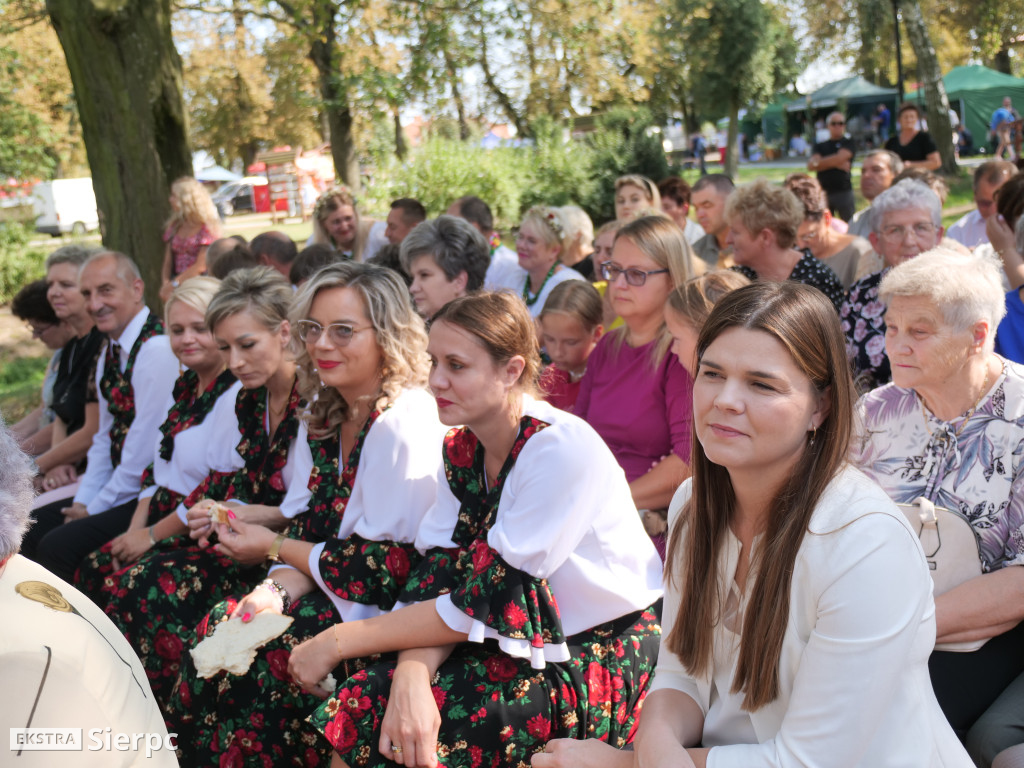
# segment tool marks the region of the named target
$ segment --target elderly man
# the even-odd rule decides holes
[[[707,233],[693,244],[694,252],[712,269],[725,266],[732,251],[727,244],[728,226],[724,214],[727,199],[735,188],[733,181],[725,174],[716,173],[702,176],[692,188],[691,201],[696,213],[697,222]]]
[[[903,161],[893,152],[883,149],[875,149],[866,154],[862,163],[860,181],[860,190],[862,195],[868,202],[868,207],[856,212],[849,223],[848,234],[867,238],[871,232],[870,213],[870,206],[876,197],[891,186],[895,178],[903,169]]]
[[[173,740],[169,738],[144,670],[129,643],[98,607],[73,587],[17,553],[23,536],[31,522],[32,472],[28,458],[19,451],[9,430],[0,422],[0,604],[4,618],[0,634],[0,673],[5,693],[0,699],[0,719],[11,729],[7,765],[42,768],[57,765],[68,768],[126,768],[134,766],[177,767]],[[56,751],[56,747],[69,742],[78,749]]]
[[[521,269],[516,252],[502,244],[500,236],[493,228],[493,217],[490,207],[480,197],[464,196],[453,202],[447,210],[447,214],[465,219],[481,233],[489,243],[491,261],[486,274],[484,288],[488,290],[500,289],[508,283],[510,276],[519,273]]]
[[[851,169],[855,151],[853,140],[845,135],[846,120],[840,112],[832,112],[827,119],[828,139],[815,144],[812,155],[807,164],[809,170],[816,171],[818,180],[827,197],[830,212],[847,222],[852,218],[855,208]]]
[[[876,252],[882,256],[884,268],[854,283],[840,310],[841,324],[846,337],[848,354],[854,369],[855,381],[860,392],[866,392],[891,381],[891,371],[885,348],[884,308],[878,297],[879,284],[889,268],[939,245],[943,235],[941,203],[938,196],[923,182],[905,179],[879,195],[872,204],[871,213],[872,231],[869,238]]]
[[[61,501],[34,510],[35,524],[23,542],[24,553],[64,578],[71,579],[80,559],[127,529],[141,488],[141,477],[154,458],[159,426],[165,418],[179,364],[163,331],[163,322],[143,304],[144,285],[135,262],[122,253],[101,252],[87,259],[80,270],[79,285],[97,329],[108,336],[106,350],[99,357],[95,379],[99,402],[99,427],[88,453],[88,466],[71,505]]]
[[[984,162],[975,169],[973,180],[973,192],[976,208],[951,225],[947,233],[948,237],[972,250],[988,241],[986,229],[986,221],[995,211],[995,194],[1007,180],[1017,173],[1016,167],[1012,162],[1000,160]]]

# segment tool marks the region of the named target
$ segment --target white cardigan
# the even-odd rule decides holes
[[[964,766],[973,765],[940,710],[931,686],[927,663],[935,641],[935,611],[928,569],[918,540],[903,517],[885,493],[860,472],[848,467],[831,482],[817,505],[795,562],[790,597],[790,616],[779,660],[780,691],[776,701],[751,713],[741,711],[742,694],[731,694],[729,686],[716,686],[712,676],[702,680],[689,675],[676,656],[662,644],[652,691],[668,687],[687,693],[705,714],[704,746],[711,746],[708,768],[776,766]],[[678,590],[666,584],[662,636],[667,638],[676,620],[680,596]],[[735,744],[739,737],[715,725],[738,721],[754,730],[757,744]],[[670,507],[670,521],[674,525],[692,490],[689,479],[677,492]],[[720,624],[715,630],[717,642],[726,631]]]

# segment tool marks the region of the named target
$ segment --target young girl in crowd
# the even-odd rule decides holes
[[[523,766],[552,736],[597,736],[618,747],[629,743],[646,689],[658,633],[650,605],[659,598],[659,561],[638,520],[625,479],[600,437],[581,420],[534,398],[539,362],[534,325],[521,302],[510,294],[496,293],[464,297],[447,304],[435,317],[430,330],[431,385],[442,421],[452,427],[444,441],[433,506],[419,527],[415,546],[426,557],[410,576],[398,610],[368,620],[336,624],[294,650],[289,668],[293,678],[310,690],[343,660],[385,651],[399,653],[346,679],[309,720],[337,750],[332,766],[451,765]]]
[[[209,245],[220,236],[220,219],[211,197],[203,185],[192,177],[182,177],[172,183],[170,198],[172,214],[166,225],[163,238],[166,244],[162,269],[161,300],[166,302],[173,290],[184,281],[206,273],[206,253]]]
[[[296,295],[291,317],[302,393],[310,404],[294,451],[297,478],[281,505],[281,513],[294,521],[284,534],[238,518],[218,527],[219,550],[242,562],[259,563],[260,580],[216,605],[211,600],[196,633],[200,641],[226,620],[248,621],[259,611],[274,611],[294,619],[287,631],[262,647],[246,675],[220,673],[207,681],[198,677],[189,657],[183,659],[181,679],[165,712],[177,736],[183,766],[318,765],[326,757],[327,747],[302,721],[316,705],[317,697],[302,690],[286,672],[291,647],[339,622],[351,622],[390,610],[418,557],[412,544],[424,516],[435,497],[444,432],[434,401],[424,389],[428,370],[424,324],[413,308],[405,284],[393,269],[344,261],[317,271]],[[277,561],[267,573],[266,560]]]
[[[651,180],[644,176],[636,174],[631,174],[617,178],[615,185],[615,209],[616,219],[620,221],[628,221],[643,215],[661,211],[661,198],[657,187]]]
[[[602,318],[603,306],[601,296],[591,284],[583,281],[570,281],[558,285],[551,293],[538,319],[541,342],[551,360],[541,375],[540,390],[545,400],[559,408],[572,412],[589,356],[603,332]]]
[[[155,697],[163,704],[177,676],[180,662],[196,625],[214,601],[254,587],[265,573],[251,562],[239,562],[209,547],[212,501],[235,502],[235,513],[244,520],[283,528],[288,521],[279,506],[292,484],[304,485],[308,476],[296,471],[294,457],[299,427],[300,402],[287,318],[294,292],[280,274],[267,266],[231,272],[207,307],[205,321],[228,369],[242,383],[233,407],[218,411],[203,453],[189,460],[205,462],[207,474],[174,509],[174,518],[150,519],[152,538],[159,543],[134,563],[102,581],[107,613],[132,643],[148,672]],[[190,535],[178,534],[184,520]]]
[[[699,333],[715,304],[726,294],[751,283],[746,276],[731,270],[716,270],[686,281],[670,293],[664,309],[665,324],[673,339],[671,350],[681,364],[692,377],[696,366],[696,346]]]

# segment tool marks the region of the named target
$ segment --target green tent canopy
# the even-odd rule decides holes
[[[842,102],[848,105],[857,105],[872,104],[884,101],[888,103],[894,100],[897,93],[896,89],[877,86],[858,75],[846,78],[827,84],[805,97],[787,102],[785,108],[787,112],[811,111],[835,106]]]
[[[1024,79],[1017,78],[980,65],[968,65],[954,68],[942,78],[950,104],[960,115],[961,119],[973,136],[975,146],[984,148],[988,143],[987,136],[993,112],[1000,106],[1004,97],[1009,95],[1018,111],[1024,110]],[[919,91],[906,93],[906,100],[924,102],[924,94]]]

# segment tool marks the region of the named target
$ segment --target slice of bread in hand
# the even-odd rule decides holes
[[[211,522],[215,524],[218,523],[229,524],[229,508],[223,504],[216,502],[210,506],[210,512]]]
[[[190,651],[199,677],[208,678],[223,670],[239,676],[246,673],[255,657],[257,649],[282,634],[292,624],[293,618],[270,611],[265,611],[256,614],[250,622],[243,622],[239,617],[218,624],[214,632]]]

